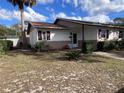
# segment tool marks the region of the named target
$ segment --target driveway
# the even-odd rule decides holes
[[[124,60],[124,51],[113,51],[109,52],[95,52],[92,54],[99,55],[112,58],[122,60]]]

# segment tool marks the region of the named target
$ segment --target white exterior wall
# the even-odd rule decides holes
[[[109,34],[109,38],[106,40],[111,40],[120,39],[118,38],[119,34],[119,29],[115,28],[111,28],[111,29],[107,27],[92,26],[85,25],[84,28],[84,40],[95,40],[100,41],[104,41],[107,39],[105,39],[102,40],[98,38],[98,30],[101,29],[105,29],[110,31]],[[81,36],[82,38],[82,25],[77,23],[71,22],[64,20],[59,20],[57,23],[57,24],[69,27],[70,28],[73,30],[74,29],[79,29],[74,31],[80,31],[79,34],[80,34],[78,38],[80,39],[78,40],[82,40]],[[124,36],[124,33],[123,31],[123,35]],[[124,37],[123,36],[123,39],[124,39]]]
[[[72,30],[73,31],[67,30],[55,30],[45,29],[40,30],[43,32],[50,31],[50,40],[46,40],[49,41],[71,41],[69,37],[71,32],[76,33],[77,33],[77,39],[80,40],[81,40],[81,31],[79,30],[80,31]],[[36,29],[30,32],[30,39],[29,37],[30,41],[30,43],[33,47],[36,43],[36,42],[40,41],[38,39],[38,30]]]
[[[69,41],[70,40],[69,35],[70,35],[70,31],[64,30],[56,30],[44,29],[45,30],[40,30],[44,32],[50,31],[50,40],[47,41]]]
[[[69,27],[71,29],[73,30],[71,31],[77,31],[78,35],[78,40],[82,40],[82,28],[83,30],[82,26],[83,28],[82,24],[75,23],[67,21],[59,20],[57,24]],[[85,25],[84,28],[84,40],[97,40],[97,27],[95,26],[91,26]]]
[[[84,40],[97,40],[97,29],[99,29],[95,26],[91,26],[85,25],[84,28]]]
[[[74,28],[71,30],[54,30],[46,29],[42,29],[40,30],[45,32],[46,31],[50,31],[51,35],[50,36],[50,40],[47,41],[71,41],[69,37],[71,32],[76,33],[77,33],[77,38],[78,42],[80,40],[82,40],[82,28],[80,27],[81,28],[77,27],[79,28]],[[87,40],[97,40],[97,28],[93,26],[85,26],[84,31],[84,39]],[[33,47],[39,40],[38,39],[38,31],[39,30],[35,29],[34,30],[30,32],[30,43]]]
[[[50,40],[47,41],[71,41],[69,37],[71,32],[77,33],[77,37],[78,41],[81,41],[82,39],[82,27],[81,25],[77,26],[79,27],[71,28],[71,30],[60,30],[46,29],[41,29],[41,31],[50,31],[51,35],[50,36]],[[106,40],[113,40],[118,39],[119,34],[119,30],[118,32],[117,30],[108,28],[95,26],[91,26],[85,25],[84,28],[84,40],[92,40],[101,41],[105,41],[106,39],[103,40],[99,39],[98,34],[99,29],[104,29],[109,30],[109,38]],[[38,31],[39,30],[35,29],[34,30],[30,32],[30,43],[33,47],[39,40],[38,39]]]
[[[78,40],[82,40],[82,25],[80,24],[75,23],[61,20],[59,20],[57,24],[67,27],[72,30],[68,33],[73,32],[74,32],[78,34]],[[67,32],[68,32],[68,31],[67,30]]]
[[[82,40],[82,28],[74,28],[71,30],[50,30],[52,31],[48,30],[41,30],[44,31],[50,31],[51,33],[51,40],[49,41],[70,41],[70,38],[69,37],[71,32],[76,33],[77,33],[77,38],[78,40]],[[97,27],[93,26],[85,26],[84,31],[84,39],[87,40],[97,40]]]
[[[118,29],[115,29],[113,28],[113,29],[110,29],[110,28],[98,28],[97,32],[99,31],[99,29],[109,30],[109,36],[108,39],[105,38],[104,39],[99,39],[98,33],[97,33],[97,39],[98,41],[111,41],[111,40],[121,40],[122,38],[119,38],[119,30]],[[123,32],[123,36],[124,36],[124,32]],[[124,38],[124,37],[123,38]]]
[[[38,40],[38,36],[37,29],[32,29],[34,30],[30,32],[30,36],[29,41],[30,39],[29,43],[30,41],[31,46],[34,46]]]
[[[119,39],[119,31],[112,30],[109,32],[109,36],[108,40],[115,40]]]
[[[84,40],[95,40],[100,41],[104,41],[108,40],[106,41],[115,40],[121,40],[119,37],[119,29],[110,28],[112,29],[104,27],[93,26],[89,26],[85,25],[84,28]],[[99,39],[98,33],[99,29],[109,30],[109,38],[107,39]],[[124,36],[124,33],[123,31],[123,35]],[[123,36],[123,39],[124,39],[124,37]]]

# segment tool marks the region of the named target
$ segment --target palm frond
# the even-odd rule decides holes
[[[36,4],[36,0],[24,0],[25,2],[23,3],[27,6],[30,6],[31,7]]]
[[[15,6],[17,5],[17,1],[19,0],[6,0],[11,3]]]
[[[25,6],[27,6],[31,7],[36,4],[36,0],[6,0],[11,3],[15,6],[18,5],[19,9],[23,9],[25,4]]]

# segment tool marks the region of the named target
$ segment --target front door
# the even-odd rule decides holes
[[[72,41],[73,47],[78,47],[78,42],[77,37],[77,33],[72,33]]]

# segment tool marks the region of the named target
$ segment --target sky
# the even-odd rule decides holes
[[[124,17],[124,0],[37,0],[37,4],[31,8],[29,7],[25,7],[25,11],[24,13],[26,22],[27,21],[45,22],[49,22],[52,23],[54,22],[56,18],[65,18],[79,20],[87,21],[98,22],[104,23],[113,22],[114,17],[115,18],[122,17],[120,18]],[[0,0],[0,24],[10,26],[14,24],[20,23],[20,13],[17,6],[15,7],[6,0]]]

